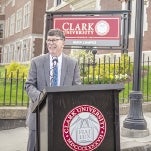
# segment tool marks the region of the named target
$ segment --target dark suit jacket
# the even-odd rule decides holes
[[[49,53],[42,55],[34,58],[32,59],[28,77],[25,83],[25,89],[30,99],[26,123],[29,128],[29,129],[34,130],[36,129],[36,117],[35,113],[32,113],[31,110],[33,106],[33,103],[38,100],[39,97],[42,90],[45,88],[50,86],[50,79],[49,75],[50,63]],[[76,85],[81,84],[80,77],[80,73],[78,65],[76,60],[64,54],[61,56],[63,57],[62,60],[61,75],[60,84],[61,86],[66,85]]]

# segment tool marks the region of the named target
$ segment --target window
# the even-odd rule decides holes
[[[9,61],[9,55],[8,57],[9,51],[9,46],[5,46],[3,52],[3,56],[2,54],[3,58],[3,63],[9,63],[8,59]]]
[[[0,24],[0,38],[3,38],[4,31],[3,26],[3,24]]]
[[[13,55],[14,45],[12,44],[10,45],[5,45],[3,49],[2,56],[2,62],[5,63],[10,63],[13,59]]]
[[[14,44],[11,44],[10,47],[10,54],[9,54],[12,62],[13,59],[14,61],[14,52],[15,48]]]
[[[62,0],[56,0],[56,6],[60,5],[62,2]]]
[[[19,42],[16,42],[16,46],[15,55],[15,61],[16,61],[20,62],[21,60],[21,54],[22,44],[19,40]]]
[[[23,55],[22,61],[29,61],[30,59],[30,39],[27,39],[23,40],[23,51],[22,49],[23,53],[22,51]]]
[[[8,52],[8,53],[7,57],[8,55],[7,62],[8,63],[10,63],[12,60],[12,54],[10,49],[10,45],[9,48],[7,52]]]
[[[23,22],[23,28],[28,28],[30,23],[30,12],[31,2],[27,2],[29,3],[25,4],[24,9]]]
[[[10,35],[13,35],[14,34],[15,26],[15,14],[13,14],[10,18]]]
[[[16,15],[16,33],[21,31],[22,21],[22,9],[18,9],[20,10],[17,10]]]
[[[14,53],[14,61],[18,61],[18,53],[17,46],[15,46]]]
[[[9,17],[5,22],[5,37],[7,38],[9,34]]]

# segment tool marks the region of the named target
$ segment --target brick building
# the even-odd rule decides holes
[[[44,17],[46,6],[46,1],[44,0],[0,0],[1,4],[0,25],[1,30],[3,30],[3,35],[1,35],[0,45],[1,63],[2,64],[6,64],[12,62],[10,61],[14,61],[23,62],[24,63],[28,61],[34,56],[40,55],[42,52],[43,30]]]

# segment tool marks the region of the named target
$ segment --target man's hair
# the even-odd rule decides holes
[[[64,40],[65,40],[65,36],[63,31],[59,29],[49,29],[48,34],[47,32],[47,37],[50,36],[57,36]]]

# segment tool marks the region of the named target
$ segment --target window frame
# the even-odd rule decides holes
[[[30,16],[31,12],[31,1],[27,2],[24,6],[23,15],[23,29],[25,29],[29,27],[30,25],[30,18],[31,14]]]
[[[14,35],[15,31],[15,14],[12,14],[10,17],[10,25],[9,28],[10,26],[9,32],[10,30],[9,34],[10,36]]]
[[[16,15],[16,33],[20,32],[22,28],[22,8],[21,8],[17,10]]]

